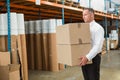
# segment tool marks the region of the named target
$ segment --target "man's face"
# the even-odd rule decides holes
[[[89,10],[84,10],[83,13],[83,19],[85,23],[88,23],[92,21],[93,19],[93,13],[89,12]]]

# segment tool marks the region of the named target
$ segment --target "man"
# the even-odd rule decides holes
[[[99,24],[95,22],[94,17],[94,10],[91,8],[85,8],[83,11],[83,19],[85,23],[90,23],[90,27],[91,39],[92,48],[91,49],[87,55],[81,57],[80,60],[81,58],[80,66],[82,66],[82,70],[84,78],[84,80],[100,80],[100,67],[101,57],[100,52],[101,54],[104,38],[104,29]],[[92,59],[92,64],[87,64],[88,61],[91,61]]]

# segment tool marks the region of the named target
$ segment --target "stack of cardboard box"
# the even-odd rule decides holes
[[[118,46],[118,35],[117,30],[111,30],[111,33],[109,34],[110,40],[110,48],[112,49],[116,49]]]
[[[91,38],[90,33],[89,24],[85,23],[73,23],[69,24],[66,24],[62,26],[57,27],[57,48],[58,58],[58,62],[64,64],[72,66],[77,65],[79,65],[80,61],[80,59],[79,59],[82,55],[86,55],[88,52],[89,54],[89,52],[91,48]]]
[[[18,64],[10,64],[10,53],[8,52],[0,52],[0,80],[20,80],[20,70],[19,72],[20,68],[20,65]]]

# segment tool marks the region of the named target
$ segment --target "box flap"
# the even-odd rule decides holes
[[[14,71],[19,70],[20,66],[19,64],[9,64],[9,70],[10,72]]]

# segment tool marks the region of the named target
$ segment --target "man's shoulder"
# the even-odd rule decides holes
[[[103,28],[99,23],[95,22],[95,27],[98,29],[103,29]]]
[[[104,31],[103,27],[99,24],[100,23],[95,22],[93,28],[95,32],[101,30],[99,31]]]
[[[94,24],[100,27],[102,27],[99,23],[95,21]]]

